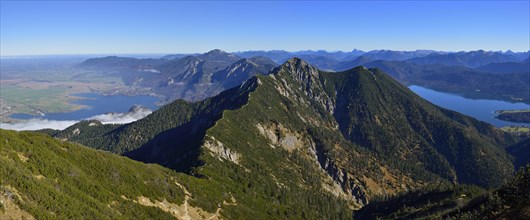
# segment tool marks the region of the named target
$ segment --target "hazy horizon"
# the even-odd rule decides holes
[[[176,52],[162,53],[164,52],[146,53],[105,53],[67,54],[36,54],[8,55],[4,55],[0,56],[2,58],[21,58],[54,57],[54,56],[61,57],[72,57],[79,56],[77,57],[96,56],[119,56],[123,55],[134,56],[162,56],[174,54],[200,54],[208,52],[219,48],[214,48],[214,49],[198,52],[188,52],[182,53]],[[449,51],[434,50],[426,49],[418,49],[414,50],[388,50],[391,51],[407,52],[418,51],[432,51],[450,53],[467,52],[478,51],[482,50],[486,52],[497,52],[506,53],[510,51],[514,53],[521,53],[530,52],[530,50],[523,51],[507,50],[485,50],[481,49],[473,50]],[[230,51],[221,50],[228,53],[237,53],[253,51],[263,51],[267,52],[274,51],[283,51],[291,53],[295,53],[309,51],[317,52],[318,51],[324,51],[329,53],[333,53],[340,52],[347,53],[351,52],[357,49],[347,50],[301,50],[291,51],[279,49],[267,50],[256,50],[248,49],[250,50]],[[387,50],[389,49],[374,49],[372,50],[358,50],[365,52]]]

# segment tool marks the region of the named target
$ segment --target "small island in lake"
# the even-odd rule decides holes
[[[530,109],[524,109],[522,110],[499,110],[495,111],[495,117],[501,120],[513,122],[518,123],[530,123]]]

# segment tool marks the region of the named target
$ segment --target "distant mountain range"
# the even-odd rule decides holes
[[[495,73],[522,73],[529,72],[530,70],[530,58],[527,58],[527,59],[521,62],[511,62],[495,63],[491,63],[475,68],[478,70]]]
[[[236,55],[219,50],[213,50],[207,53],[194,56],[190,55],[179,58],[170,59],[167,57],[160,59],[143,59],[116,57],[109,57],[90,59],[76,66],[78,68],[104,72],[121,77],[130,85],[136,85],[149,88],[154,92],[165,97],[166,101],[171,101],[176,99],[199,100],[215,95],[224,90],[240,84],[251,77],[257,74],[267,74],[269,70],[276,66],[276,63],[265,57],[242,58]]]
[[[276,65],[294,57],[298,57],[305,60],[319,69],[329,71],[342,71],[362,65],[373,68],[380,68],[405,85],[417,85],[448,92],[455,92],[471,98],[491,98],[530,103],[530,85],[529,52],[514,53],[510,51],[506,52],[497,52],[477,51],[452,53],[428,50],[404,51],[379,50],[366,52],[357,50],[348,52],[306,51],[293,52],[281,51],[252,51],[229,53],[219,50],[213,50],[207,53],[190,55],[180,54],[168,55],[158,59],[142,59],[119,57],[109,57],[89,59],[75,67],[94,71],[98,71],[121,77],[127,84],[150,89],[153,93],[163,96],[167,102],[177,99],[200,100],[215,95],[224,90],[240,84],[256,74],[266,75]]]
[[[510,53],[490,52],[479,50],[480,51],[463,52],[443,54],[430,54],[426,56],[413,58],[409,59],[408,61],[413,63],[420,64],[439,64],[451,66],[458,66],[477,67],[485,65],[492,63],[515,62],[520,62],[523,60],[528,58],[528,52],[518,55]]]
[[[279,50],[275,51],[256,51],[236,52],[235,54],[243,57],[262,56],[268,57],[277,63],[281,63],[291,58],[295,57],[304,58],[307,62],[311,63],[317,67],[323,69],[328,69],[317,65],[319,60],[327,60],[330,64],[332,61],[336,63],[354,60],[360,56],[373,60],[400,61],[406,61],[422,64],[435,64],[452,65],[474,67],[491,63],[506,62],[519,62],[527,59],[530,55],[529,51],[516,53],[509,51],[505,52],[487,51],[482,50],[466,52],[451,52],[428,50],[404,51],[382,50],[365,51],[355,50],[348,52],[307,51],[290,52]],[[337,68],[330,68],[335,70]]]
[[[349,52],[341,52],[343,51],[335,52],[330,52],[322,50],[312,51],[310,50],[294,52],[290,52],[282,50],[262,51],[252,51],[236,52],[234,53],[242,57],[264,56],[269,58],[277,63],[282,63],[289,59],[295,57],[304,56],[310,56],[319,57],[324,59],[337,60],[343,60],[353,58],[366,53],[366,52],[359,50],[355,49]]]

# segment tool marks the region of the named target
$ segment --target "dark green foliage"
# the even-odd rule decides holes
[[[204,105],[200,103],[190,103],[182,100],[178,100],[170,104],[166,105],[143,119],[124,126],[114,125],[103,125],[95,121],[86,121],[75,124],[61,132],[57,133],[54,137],[61,138],[65,138],[69,140],[78,142],[84,145],[99,149],[105,150],[120,154],[134,150],[145,144],[157,135],[164,131],[189,122],[194,115],[200,112]],[[79,134],[75,134],[75,129],[79,129]],[[89,126],[91,123],[97,123],[93,126]]]
[[[277,183],[270,180],[270,175],[266,170],[260,171],[254,167],[248,167],[258,172],[251,173],[234,164],[220,164],[217,159],[204,157],[208,164],[219,165],[215,172],[215,178],[201,179],[190,176],[178,174],[157,165],[146,165],[115,155],[56,140],[41,134],[0,130],[2,147],[0,154],[0,173],[3,177],[0,181],[1,190],[10,190],[7,186],[15,188],[21,196],[17,202],[20,207],[39,219],[89,218],[104,219],[112,218],[125,219],[173,219],[169,214],[156,208],[142,206],[124,198],[133,199],[143,196],[160,201],[164,199],[176,204],[182,204],[184,193],[173,181],[177,181],[191,192],[193,199],[189,201],[190,206],[199,207],[211,213],[215,212],[218,207],[222,207],[222,214],[231,219],[239,219],[251,216],[261,219],[279,219],[322,218],[345,219],[351,218],[351,213],[344,201],[318,189],[312,190],[299,187],[297,182],[286,181],[290,176],[279,176],[286,187],[278,187]],[[319,186],[315,172],[305,170],[300,167],[294,170],[304,170],[308,181],[312,179],[314,186]],[[27,163],[17,154],[27,157]],[[214,176],[203,170],[203,175]]]
[[[110,151],[112,150],[108,146],[112,143],[113,139],[106,138],[106,135],[120,126],[111,124],[104,125],[100,122],[96,120],[90,120],[88,121],[82,121],[71,126],[61,131],[56,132],[51,135],[52,136],[60,139],[64,139],[76,142],[88,146],[93,146],[93,148]],[[38,132],[43,133],[42,130]],[[51,133],[43,132],[49,134]]]
[[[447,215],[459,219],[530,219],[530,191],[528,190],[530,186],[530,166],[525,166],[518,171],[512,181],[505,185],[504,185],[499,189],[485,196],[475,198],[474,201],[459,211],[451,213]]]
[[[485,187],[494,187],[500,185],[510,176],[513,169],[510,163],[510,158],[499,144],[506,144],[513,143],[514,138],[509,135],[497,130],[490,125],[475,120],[455,112],[439,108],[425,101],[377,69],[366,69],[359,67],[349,71],[338,73],[328,73],[324,75],[328,91],[336,91],[336,108],[334,115],[344,136],[349,140],[374,152],[381,159],[408,172],[412,172],[415,177],[424,180],[432,178],[432,173],[450,181],[471,184],[475,184]],[[489,155],[487,160],[482,159],[484,155]]]
[[[530,165],[520,169],[512,180],[495,191],[491,192],[486,191],[477,187],[462,185],[451,188],[438,188],[415,191],[407,193],[391,198],[387,198],[380,201],[375,201],[355,213],[354,218],[359,219],[419,219],[417,218],[427,219],[526,219],[530,218],[530,191],[527,190],[530,186]]]
[[[525,165],[527,166],[522,167],[518,171],[512,181],[505,185],[500,188],[497,192],[500,197],[508,204],[509,204],[511,208],[515,208],[530,205],[530,191],[528,190],[530,187],[530,165]]]
[[[134,200],[139,196],[143,196],[160,201],[164,199],[177,204],[182,204],[184,194],[181,188],[174,184],[172,178],[177,174],[170,170],[154,165],[146,165],[110,153],[100,152],[68,142],[63,142],[44,135],[31,132],[17,132],[0,130],[0,190],[6,190],[11,191],[11,187],[18,191],[17,202],[20,207],[39,219],[61,219],[84,218],[106,219],[113,218],[128,219],[132,218],[139,219],[171,219],[172,216],[158,209],[139,205],[131,201],[121,199],[122,195]]]
[[[511,110],[510,111],[498,110],[500,111],[496,111],[496,115],[495,117],[501,120],[513,122],[524,123],[530,123],[530,110],[521,110],[523,111]]]
[[[60,132],[61,132],[60,130],[48,129],[43,129],[35,131],[36,132],[46,134],[50,136],[54,136]]]
[[[223,181],[226,187],[235,187],[229,191],[240,191],[241,194],[248,195],[247,200],[243,196],[241,203],[247,204],[251,207],[261,207],[268,215],[277,218],[296,218],[337,219],[351,218],[351,213],[345,201],[329,194],[321,188],[322,180],[322,173],[313,161],[308,160],[306,151],[302,149],[289,153],[282,149],[272,148],[266,138],[261,135],[256,127],[257,123],[265,124],[272,122],[291,122],[285,126],[295,131],[304,132],[305,128],[296,113],[303,115],[310,114],[302,109],[290,112],[275,104],[281,97],[271,86],[258,86],[256,91],[251,93],[247,104],[234,111],[225,111],[222,118],[216,122],[215,126],[207,130],[206,136],[209,141],[212,136],[224,145],[244,156],[238,165],[226,160],[213,157],[208,153],[201,154],[201,159],[206,164],[197,168],[196,172],[206,177]],[[227,218],[244,218],[240,210],[232,210],[226,213]],[[270,78],[258,77],[259,81],[264,84],[272,83]],[[285,105],[294,104],[287,100],[282,100]],[[255,215],[260,215],[254,209]]]
[[[513,145],[507,147],[507,151],[514,157],[514,165],[516,169],[518,169],[525,166],[530,163],[530,138],[527,138],[522,141]]]
[[[90,149],[67,142],[56,140],[43,135],[30,132],[16,132],[0,130],[2,147],[0,153],[0,173],[3,177],[0,181],[1,190],[9,190],[6,186],[14,187],[22,195],[18,203],[20,207],[39,219],[90,218],[105,219],[109,218],[128,219],[173,219],[169,214],[155,208],[142,206],[122,198],[136,199],[139,195],[160,201],[164,199],[176,204],[182,204],[184,195],[182,190],[172,182],[177,181],[190,191],[193,197],[189,204],[213,213],[225,201],[231,204],[235,198],[235,205],[223,205],[223,215],[230,219],[241,219],[250,216],[261,219],[279,219],[322,218],[345,219],[352,218],[345,202],[319,189],[315,191],[298,187],[294,182],[286,181],[289,177],[280,177],[285,184],[286,188],[278,188],[277,183],[270,180],[270,174],[264,170],[257,173],[249,173],[235,164],[224,164],[215,171],[216,179],[200,179],[190,176],[178,174],[157,165],[146,165],[112,154]],[[305,171],[307,181],[318,179],[313,172],[300,167],[295,170]],[[215,158],[206,159],[212,164],[222,165]],[[29,159],[26,163],[18,157],[18,153]],[[300,159],[293,155],[293,160],[304,161]],[[315,164],[305,164],[309,168]],[[205,175],[214,176],[205,171]],[[313,182],[317,187],[320,182]]]
[[[203,163],[197,160],[200,153],[199,145],[202,143],[206,130],[212,126],[221,118],[224,111],[237,109],[247,102],[248,95],[255,87],[256,82],[251,80],[239,88],[234,88],[226,91],[217,96],[205,100],[200,102],[193,103],[193,108],[187,111],[191,113],[189,117],[182,120],[177,120],[178,126],[164,131],[146,139],[150,141],[146,143],[126,143],[130,146],[134,146],[134,150],[123,154],[129,157],[143,162],[158,163],[164,166],[180,171],[190,172],[193,167]],[[154,117],[149,117],[142,120],[138,123],[151,123],[155,124],[163,120],[155,117],[163,114],[154,115]],[[152,127],[140,125],[136,128],[144,129]],[[127,133],[117,133],[121,136],[127,136]],[[177,103],[173,103],[172,106],[182,106]],[[156,129],[150,129],[145,132],[152,131]],[[121,145],[124,142],[116,142]],[[124,128],[129,131],[130,127]],[[162,111],[166,112],[169,110],[165,109]]]
[[[355,219],[426,219],[439,218],[444,215],[459,209],[463,207],[467,204],[471,203],[472,199],[486,193],[486,191],[478,187],[467,185],[460,185],[454,188],[442,187],[436,188],[436,187],[417,190],[397,195],[390,198],[384,198],[379,201],[374,201],[353,214]]]

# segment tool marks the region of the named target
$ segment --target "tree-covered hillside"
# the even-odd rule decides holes
[[[530,219],[530,192],[527,190],[530,185],[530,165],[520,169],[512,180],[495,191],[489,192],[475,186],[463,185],[449,188],[425,189],[414,191],[390,198],[384,198],[379,201],[375,201],[355,213],[354,218],[357,219],[468,219],[472,220],[477,219]]]
[[[300,191],[292,189],[289,184],[277,188],[277,183],[269,180],[262,183],[246,182],[250,173],[240,173],[230,177],[238,179],[229,180],[218,177],[214,178],[199,178],[180,173],[154,164],[145,164],[107,152],[95,150],[66,141],[57,140],[46,135],[32,132],[19,132],[0,130],[0,193],[0,219],[159,219],[244,219],[250,216],[259,219],[298,219],[302,218],[321,219],[344,219],[351,218],[351,213],[344,201],[328,193],[305,189]],[[218,170],[226,173],[234,172],[233,167],[228,166]],[[258,190],[256,186],[265,187]]]
[[[516,142],[516,138],[489,125],[458,113],[437,107],[422,99],[379,70],[360,67],[340,73],[329,73],[320,71],[299,59],[292,59],[265,76],[256,76],[240,86],[226,91],[217,96],[198,102],[175,101],[141,120],[127,125],[103,125],[93,122],[82,122],[56,134],[57,138],[72,140],[94,148],[108,150],[144,162],[155,163],[202,178],[217,180],[228,186],[238,186],[242,183],[247,186],[245,193],[268,196],[260,197],[265,205],[276,200],[278,195],[287,194],[305,195],[307,190],[325,195],[331,193],[354,209],[363,206],[373,199],[427,186],[446,185],[459,183],[474,184],[488,188],[499,186],[509,179],[513,171],[512,160],[503,148]],[[296,201],[286,200],[285,207],[296,207]],[[270,207],[271,212],[279,212],[276,208]],[[302,216],[299,211],[290,214]]]

